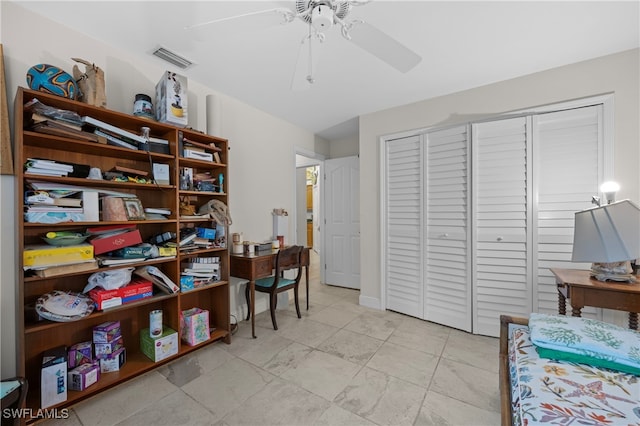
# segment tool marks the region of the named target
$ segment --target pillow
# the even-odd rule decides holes
[[[625,372],[640,376],[640,333],[611,324],[596,320],[578,317],[569,317],[532,313],[529,320],[530,337],[540,357],[582,363]]]

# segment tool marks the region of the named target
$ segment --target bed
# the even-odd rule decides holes
[[[540,358],[530,338],[529,319],[501,315],[500,322],[499,374],[501,403],[501,422],[503,426],[512,425],[640,425],[640,375],[633,374],[582,363]]]

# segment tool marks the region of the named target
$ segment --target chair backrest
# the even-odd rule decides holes
[[[277,284],[284,271],[288,270],[297,269],[297,274],[295,278],[295,282],[299,282],[302,274],[301,260],[301,256],[303,248],[302,246],[292,246],[279,250],[276,256],[275,263],[275,276],[274,285],[278,285]]]

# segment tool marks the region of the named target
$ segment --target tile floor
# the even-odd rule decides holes
[[[396,313],[373,310],[358,305],[358,291],[319,284],[317,268],[311,266],[310,310],[304,310],[304,289],[301,293],[302,320],[296,317],[293,305],[277,312],[279,331],[272,330],[269,312],[256,315],[257,339],[251,339],[250,322],[241,321],[231,345],[216,343],[75,406],[70,419],[46,422],[47,425],[261,425],[500,425],[498,379],[498,339],[473,335]]]

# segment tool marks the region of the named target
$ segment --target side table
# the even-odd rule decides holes
[[[572,316],[581,317],[581,309],[585,306],[589,306],[619,310],[629,312],[629,329],[638,330],[638,312],[640,312],[640,283],[630,283],[602,282],[591,278],[589,270],[550,268],[551,272],[555,275],[558,292],[558,313],[566,316],[566,300],[569,299],[572,309]]]

